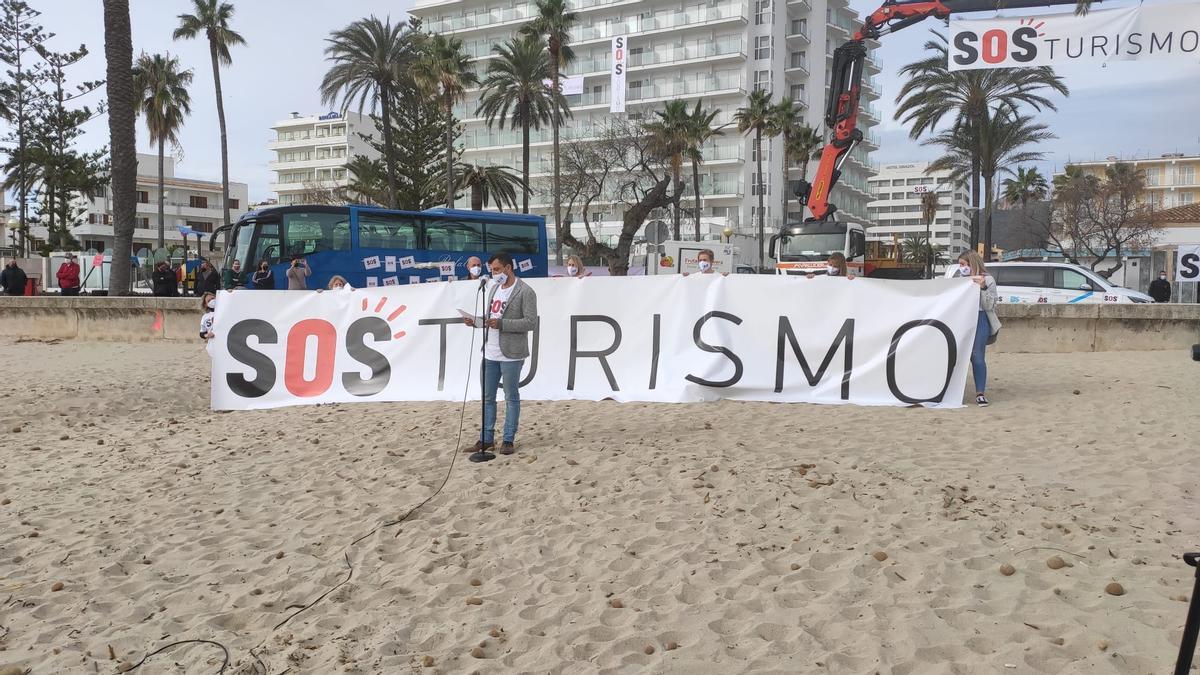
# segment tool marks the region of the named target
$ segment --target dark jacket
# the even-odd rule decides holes
[[[24,295],[27,281],[27,276],[21,268],[15,265],[11,265],[4,268],[0,275],[0,287],[3,287],[5,293],[12,296],[17,296]]]
[[[227,290],[231,290],[237,287],[243,287],[246,285],[247,275],[245,271],[234,272],[231,268],[222,269],[221,278],[222,287]]]
[[[221,287],[221,282],[220,275],[215,270],[197,271],[193,285],[193,294],[198,297],[206,293],[217,293]]]
[[[269,267],[266,272],[261,271],[255,271],[251,279],[253,288],[264,290],[271,290],[276,289],[274,275],[272,270]]]
[[[177,274],[175,270],[168,268],[164,270],[155,269],[151,276],[153,295],[161,297],[174,297],[179,295]]]
[[[1155,279],[1150,284],[1148,293],[1156,302],[1161,303],[1169,302],[1171,297],[1171,288],[1169,282],[1164,279]]]

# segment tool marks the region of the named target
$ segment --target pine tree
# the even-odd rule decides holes
[[[397,208],[403,210],[422,210],[444,204],[445,200],[434,187],[445,182],[445,138],[447,130],[447,120],[435,98],[420,95],[417,91],[405,90],[398,93],[392,107],[392,134],[395,146],[393,151],[396,159],[396,196]],[[384,157],[383,141],[364,136],[364,140]],[[461,134],[461,128],[456,122],[450,132],[455,147]],[[378,137],[382,138],[382,124],[378,117],[372,116],[379,132]]]

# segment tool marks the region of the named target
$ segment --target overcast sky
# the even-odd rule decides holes
[[[323,52],[328,32],[370,14],[402,20],[412,0],[236,0],[232,26],[246,38],[248,46],[233,49],[233,65],[221,71],[229,139],[231,180],[248,183],[252,203],[272,196],[267,187],[273,176],[266,166],[272,155],[267,149],[271,124],[292,112],[313,113],[325,111],[316,90],[326,68]],[[1041,116],[1060,138],[1044,147],[1049,157],[1042,167],[1046,174],[1070,160],[1096,159],[1114,154],[1124,156],[1156,156],[1166,152],[1200,153],[1200,62],[1135,62],[1110,64],[1107,68],[1078,66],[1060,71],[1071,90],[1071,97],[1059,100],[1059,111]],[[171,36],[179,14],[190,10],[191,0],[130,0],[135,52],[171,52],[196,73],[191,91],[193,111],[181,133],[182,156],[176,167],[180,176],[220,180],[220,157],[211,68],[207,48],[202,41],[173,42]],[[885,38],[880,53],[884,61],[882,110],[884,121],[878,129],[883,147],[872,156],[881,163],[930,159],[937,153],[909,139],[906,130],[892,119],[899,67],[920,57],[929,29],[941,23],[931,20]],[[100,0],[34,0],[32,5],[43,11],[42,22],[55,36],[50,45],[64,51],[84,43],[93,52],[71,73],[74,80],[104,78],[102,11]],[[88,150],[107,143],[107,119],[90,122],[82,144]],[[876,0],[851,0],[854,8],[864,13],[878,7]],[[152,152],[140,120],[138,151]]]

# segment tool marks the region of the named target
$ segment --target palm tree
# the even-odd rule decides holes
[[[507,166],[484,166],[473,164],[464,164],[458,178],[458,189],[469,189],[471,197],[471,209],[478,211],[483,209],[492,201],[501,212],[506,204],[515,209],[517,204],[516,193],[519,189],[527,196],[529,192],[523,179]]]
[[[381,114],[384,160],[386,168],[387,197],[385,202],[389,208],[396,208],[396,165],[391,111],[394,98],[400,90],[407,69],[413,61],[412,41],[404,23],[392,24],[390,18],[384,21],[373,16],[353,22],[344,28],[332,33],[325,51],[326,58],[333,63],[323,78],[320,88],[323,103],[334,104],[341,98],[343,112],[356,100],[359,114],[366,110],[373,114],[378,103]]]
[[[214,80],[220,136],[222,167],[222,190],[223,224],[227,227],[230,223],[228,160],[227,135],[219,66],[232,64],[229,48],[245,44],[244,38],[228,26],[234,11],[232,4],[213,0],[192,0],[194,13],[177,15],[180,23],[173,33],[173,39],[193,39],[203,34],[208,41]]]
[[[921,194],[921,215],[926,227],[924,236],[926,246],[931,248],[931,228],[936,218],[936,213],[939,207],[939,199],[936,190],[931,190]],[[925,258],[926,265],[925,278],[932,278],[933,270],[929,254]]]
[[[445,135],[446,187],[446,208],[453,207],[455,187],[454,171],[453,122],[453,106],[464,97],[466,88],[478,84],[478,79],[470,64],[470,58],[465,53],[460,39],[439,34],[429,36],[424,52],[412,66],[411,75],[417,84],[430,95],[439,97],[447,122]]]
[[[1054,192],[1056,193],[1068,188],[1074,183],[1076,184],[1087,181],[1093,177],[1085,173],[1080,166],[1067,164],[1062,173],[1054,176],[1052,183]]]
[[[345,165],[350,179],[347,188],[347,192],[362,202],[375,205],[390,205],[389,201],[394,193],[391,189],[383,162],[377,159],[372,159],[362,155],[356,155]]]
[[[190,113],[190,95],[188,90],[193,78],[192,70],[181,70],[179,60],[167,54],[148,55],[143,53],[134,66],[134,81],[138,96],[138,110],[145,115],[150,141],[157,144],[158,156],[158,225],[157,248],[165,248],[165,186],[164,167],[165,143],[169,141],[174,146],[178,144],[178,132],[182,126],[184,117]]]
[[[962,130],[947,130],[923,142],[924,145],[937,144],[946,149],[946,154],[929,164],[928,172],[951,169],[951,179],[960,180],[977,167],[984,183],[985,217],[982,240],[985,260],[990,259],[992,238],[993,185],[996,173],[1014,164],[1038,161],[1044,158],[1044,151],[1022,149],[1030,145],[1037,145],[1056,137],[1044,124],[1034,123],[1030,117],[1005,109],[995,109],[986,114],[986,125],[978,128],[973,125]]]
[[[781,218],[786,222],[788,211],[789,192],[788,187],[788,176],[790,165],[791,137],[803,123],[803,114],[801,109],[797,107],[792,99],[788,97],[783,99],[771,109],[771,135],[781,135],[783,142],[783,161],[781,198],[782,204]]]
[[[669,165],[673,181],[674,198],[673,221],[673,240],[679,240],[681,235],[681,214],[679,206],[682,193],[682,165],[684,157],[688,150],[689,138],[692,123],[686,102],[676,99],[665,103],[663,111],[653,111],[657,119],[644,124],[643,128],[647,135],[648,148],[656,156],[666,161]]]
[[[1045,199],[1049,190],[1049,186],[1044,176],[1042,176],[1036,167],[1018,167],[1014,178],[1005,179],[1002,183],[1005,201],[1010,205],[1020,205],[1024,210],[1029,201],[1040,201]]]
[[[498,120],[501,127],[507,122],[510,129],[520,128],[522,133],[522,213],[529,213],[530,185],[530,129],[540,130],[547,122],[560,117],[565,106],[565,100],[560,93],[544,84],[550,74],[550,59],[538,36],[522,35],[510,39],[507,44],[494,46],[493,51],[498,57],[489,62],[477,114],[483,114],[489,126],[494,126]]]
[[[754,91],[749,97],[747,106],[739,109],[735,112],[734,121],[739,131],[744,134],[754,133],[757,170],[755,181],[755,189],[758,195],[758,227],[759,269],[765,267],[764,247],[765,241],[765,219],[764,196],[766,189],[766,182],[762,169],[764,149],[762,145],[762,138],[764,134],[770,135],[772,114],[771,94],[765,90],[760,89]]]
[[[689,116],[687,122],[685,155],[692,165],[692,185],[694,200],[694,233],[695,241],[701,241],[701,216],[700,167],[703,162],[703,149],[712,138],[723,134],[722,128],[718,127],[714,128],[713,124],[720,111],[719,109],[703,109],[701,100],[697,100],[695,107]]]
[[[133,79],[133,52],[128,0],[103,0],[106,70],[106,91],[110,140],[114,240],[109,295],[126,295],[130,292],[131,268],[126,258],[132,251],[132,239],[135,221],[136,149],[135,126],[137,95]]]
[[[554,92],[561,93],[560,78],[561,72],[574,58],[573,50],[569,47],[571,30],[578,20],[578,14],[569,11],[567,0],[537,0],[536,5],[537,13],[521,30],[544,38],[550,55],[551,80]],[[555,260],[557,265],[562,265],[561,204],[559,149],[559,117],[551,117],[553,174],[552,195],[556,231]]]
[[[910,125],[910,137],[914,139],[937,128],[943,120],[950,119],[954,130],[967,135],[978,136],[972,129],[986,128],[994,110],[1015,111],[1020,104],[1031,105],[1037,112],[1044,109],[1057,110],[1052,101],[1043,94],[1049,90],[1066,96],[1070,91],[1050,67],[949,71],[947,64],[948,47],[945,35],[934,30],[936,39],[926,42],[924,47],[929,56],[901,68],[901,74],[909,76],[897,96],[896,119]],[[970,153],[972,164],[969,174],[974,208],[971,246],[975,247],[980,235],[979,219],[981,167],[979,161],[980,147]]]
[[[902,239],[900,245],[902,258],[908,262],[924,264],[928,270],[932,270],[933,265],[947,261],[940,247],[933,246],[926,234],[912,234]]]
[[[825,144],[825,140],[817,130],[805,123],[801,124],[792,130],[785,147],[788,157],[800,159],[800,180],[806,180],[809,161],[814,160],[819,160],[821,151]]]

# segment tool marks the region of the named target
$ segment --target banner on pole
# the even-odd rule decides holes
[[[949,70],[1051,66],[1079,63],[1101,63],[1114,60],[1172,59],[1200,64],[1200,2],[1199,3],[1140,5],[1125,8],[1093,10],[1084,16],[1064,13],[1030,16],[950,19]]]
[[[611,39],[612,60],[611,81],[610,112],[617,113],[625,113],[627,55],[627,36],[618,36]]]
[[[1200,245],[1180,245],[1177,254],[1176,275],[1175,282],[1200,282]]]
[[[719,399],[960,407],[978,315],[979,288],[967,279],[942,279],[916,283],[820,277],[673,275],[641,278],[535,279],[528,282],[538,295],[539,327],[530,337],[531,356],[523,363],[522,398],[529,400],[595,400],[689,402]],[[322,292],[238,291],[220,293],[209,350],[212,356],[211,399],[214,410],[259,409],[313,403],[459,400],[465,391],[477,401],[481,333],[464,325],[459,310],[478,316],[481,299],[476,281]]]

